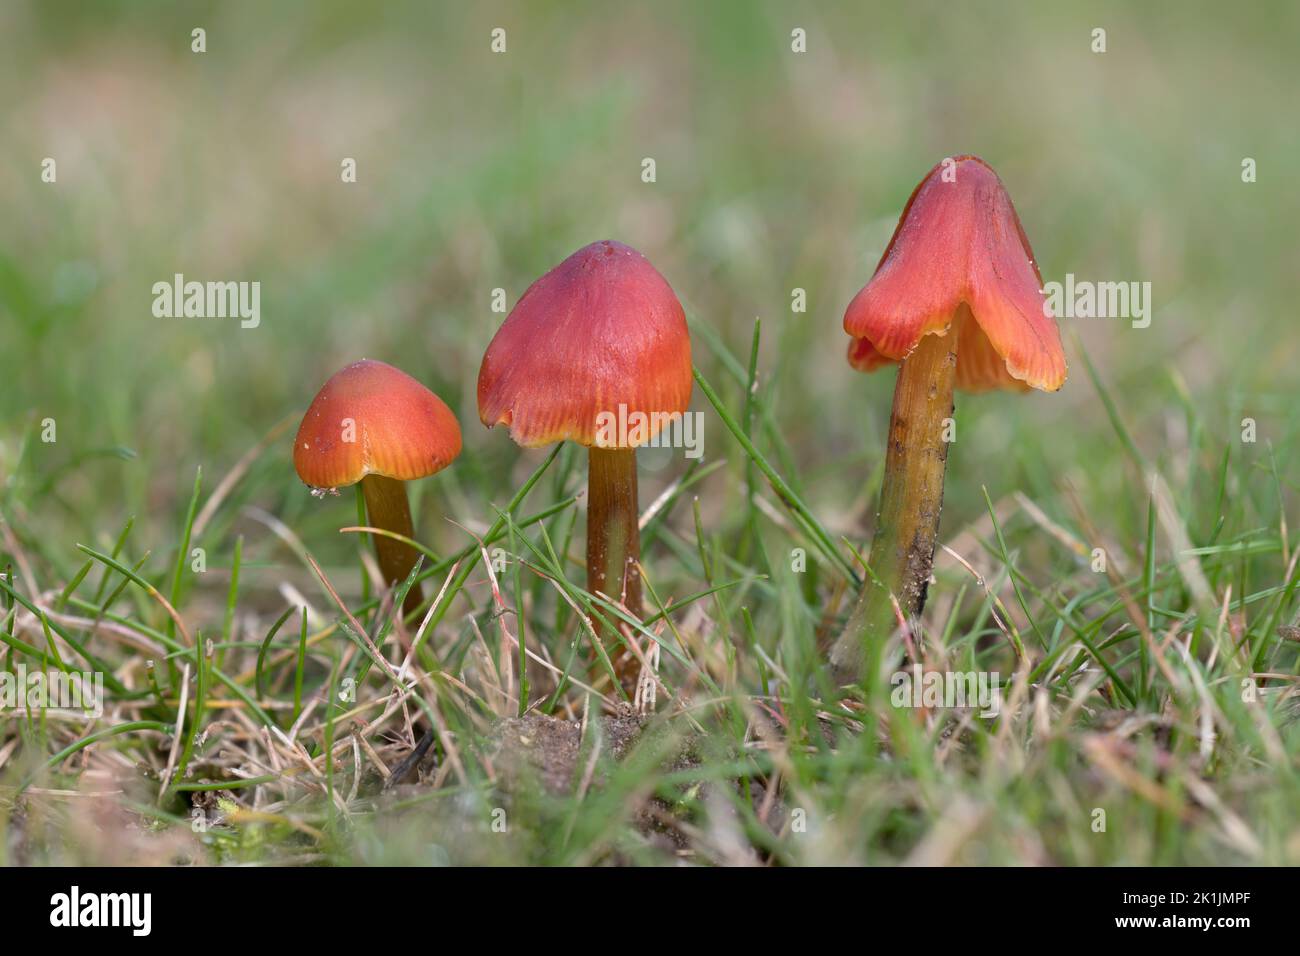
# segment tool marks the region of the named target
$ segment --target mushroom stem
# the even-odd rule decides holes
[[[901,364],[896,382],[879,511],[868,565],[876,580],[869,574],[852,615],[832,650],[831,661],[836,679],[844,683],[860,677],[867,660],[875,661],[887,638],[898,628],[898,617],[893,598],[906,620],[921,614],[931,573],[941,512],[957,356],[957,330],[962,324],[954,321],[947,335],[927,334]]]
[[[361,481],[362,490],[371,524],[375,527],[396,533],[408,538],[415,537],[404,481],[369,473]],[[415,565],[418,555],[416,550],[404,542],[382,535],[373,535],[379,567],[387,585],[392,586],[403,581]],[[403,615],[409,615],[419,607],[423,600],[420,584],[414,583],[408,592],[403,605]]]
[[[641,614],[641,579],[634,563],[639,560],[639,520],[635,448],[602,448],[591,446],[589,451],[588,515],[587,522],[587,591],[594,593],[599,591],[622,603],[631,614],[639,618]],[[617,671],[622,680],[637,663],[629,654],[616,657]],[[616,646],[615,635],[603,634],[603,639],[611,655]],[[593,627],[601,634],[601,625],[593,614]]]

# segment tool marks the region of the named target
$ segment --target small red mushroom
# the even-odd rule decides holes
[[[641,609],[641,579],[633,566],[639,558],[636,446],[646,444],[663,426],[688,408],[693,383],[689,336],[683,309],[669,284],[641,253],[621,243],[603,240],[580,249],[530,286],[492,339],[482,360],[477,391],[480,418],[486,426],[505,425],[516,444],[531,448],[566,439],[587,447],[589,460],[587,552],[587,590],[606,593],[639,617]],[[606,427],[611,420],[632,422],[638,414],[647,425],[638,431]],[[625,678],[633,661],[624,658],[618,674]]]
[[[454,414],[434,393],[402,371],[379,361],[364,360],[351,364],[332,376],[316,395],[302,421],[294,445],[294,465],[301,480],[317,492],[333,491],[360,482],[371,525],[412,539],[414,533],[404,482],[432,475],[448,466],[461,451],[461,433]],[[381,572],[390,586],[404,580],[416,563],[418,553],[408,544],[386,536],[375,535],[375,547]],[[417,584],[408,591],[403,611],[409,615],[423,600]]]
[[[851,300],[844,317],[850,365],[865,372],[899,362],[876,532],[868,561],[871,571],[848,625],[833,648],[831,661],[839,677],[855,678],[870,647],[894,631],[898,614],[917,616],[924,605],[938,530],[948,445],[944,432],[953,412],[953,389],[1059,390],[1066,378],[1066,363],[1056,322],[1046,309],[1039,269],[1012,202],[998,175],[977,156],[959,156],[936,165],[915,189],[870,282]]]

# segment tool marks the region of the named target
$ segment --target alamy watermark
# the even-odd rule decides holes
[[[147,892],[116,893],[104,892],[82,892],[79,886],[73,885],[67,893],[55,893],[50,899],[51,910],[49,920],[51,926],[57,928],[89,927],[93,928],[116,927],[130,929],[134,937],[150,936],[151,930],[152,894]]]
[[[920,664],[914,664],[910,670],[899,670],[891,675],[891,702],[895,707],[906,708],[948,709],[974,707],[980,708],[979,718],[994,718],[999,715],[1001,704],[1001,678],[998,672],[971,671],[967,672],[924,670]]]
[[[1133,328],[1142,329],[1149,327],[1152,313],[1151,281],[1094,282],[1089,280],[1076,280],[1074,273],[1067,273],[1064,283],[1050,282],[1045,284],[1042,291],[1046,295],[1043,310],[1047,318],[1112,318],[1129,319]]]
[[[36,711],[43,711],[56,716],[66,716],[98,718],[103,715],[104,691],[104,676],[102,672],[76,672],[28,670],[25,664],[19,663],[14,671],[0,671],[0,716],[16,716]]]
[[[682,448],[686,458],[697,459],[703,455],[703,414],[699,412],[678,413],[629,411],[627,404],[619,404],[617,411],[600,411],[596,417],[595,447],[604,448]]]
[[[239,318],[242,328],[257,328],[260,323],[260,281],[186,281],[183,274],[177,272],[171,281],[157,281],[152,285],[153,300],[152,313],[157,318]]]

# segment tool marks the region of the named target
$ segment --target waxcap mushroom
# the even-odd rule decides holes
[[[636,451],[689,407],[693,379],[689,335],[682,306],[667,281],[637,250],[608,239],[583,247],[534,282],[521,298],[489,344],[480,369],[477,393],[480,417],[485,426],[506,425],[514,442],[529,448],[567,439],[588,448],[587,543],[587,590],[594,595],[605,594],[637,618],[641,613],[640,547]],[[614,660],[614,678],[627,686],[635,679],[636,655],[628,651]],[[593,606],[592,625],[613,651],[616,626],[606,627]],[[611,428],[611,416],[619,420],[619,427]]]
[[[347,366],[330,378],[316,395],[302,421],[294,445],[294,464],[299,477],[319,495],[359,482],[371,525],[412,540],[414,533],[405,482],[432,475],[448,466],[460,454],[462,438],[454,413],[435,394],[407,374],[381,361],[363,360]],[[418,552],[404,540],[375,534],[375,550],[382,575],[390,587],[405,579],[418,560]],[[418,582],[408,589],[402,613],[413,614],[423,600]]]
[[[979,391],[991,388],[1058,390],[1065,381],[1066,366],[1057,325],[1048,310],[1031,248],[1009,196],[993,169],[975,156],[960,156],[935,165],[913,192],[872,278],[847,306],[842,327],[852,337],[847,355],[852,366],[869,371],[890,363],[898,363],[872,546],[866,561],[869,571],[852,612],[829,657],[837,680],[878,679],[884,647],[900,627],[913,632],[926,602],[938,538],[948,454],[955,435],[954,389]]]
[[[851,301],[844,315],[844,330],[852,337],[847,356],[852,367],[866,372],[904,359],[927,334],[958,334],[956,387],[970,392],[993,388],[1058,390],[1066,379],[1066,363],[1056,322],[1046,311],[1041,275],[1011,199],[995,171],[976,156],[964,155],[942,161],[931,170],[913,192],[871,280]]]
[[[620,411],[650,416],[649,427],[642,432],[640,444],[648,442],[668,420],[687,410],[693,385],[689,335],[682,306],[667,281],[641,253],[622,243],[606,240],[583,247],[534,282],[522,296],[492,340],[482,361],[477,392],[480,417],[485,426],[506,425],[514,442],[529,448],[567,439],[588,447],[603,443],[597,416]]]
[[[405,481],[429,476],[448,466],[461,451],[461,432],[455,416],[441,399],[409,375],[383,362],[366,359],[349,365],[330,378],[316,395],[302,421],[294,447],[294,465],[301,480],[312,488],[330,490],[352,485],[370,474]]]

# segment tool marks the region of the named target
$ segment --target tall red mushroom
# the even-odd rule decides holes
[[[636,450],[688,407],[692,388],[690,342],[683,309],[669,284],[641,253],[621,243],[603,240],[580,249],[530,286],[492,339],[482,360],[477,391],[480,417],[485,426],[506,425],[515,443],[530,448],[568,439],[588,448],[587,587],[621,601],[630,613],[640,616],[642,583],[633,565],[639,558]],[[603,427],[609,422],[647,422],[643,429]],[[623,657],[618,673],[626,677],[633,661]]]
[[[1057,390],[1065,383],[1066,363],[1056,322],[1046,309],[1040,273],[1009,194],[992,168],[975,156],[959,156],[937,164],[914,190],[871,280],[850,302],[844,317],[850,365],[865,372],[899,362],[878,518],[868,564],[871,571],[846,628],[832,650],[832,665],[842,679],[858,675],[867,649],[894,631],[898,614],[917,616],[924,605],[937,537],[948,446],[945,421],[953,415],[953,389]]]

